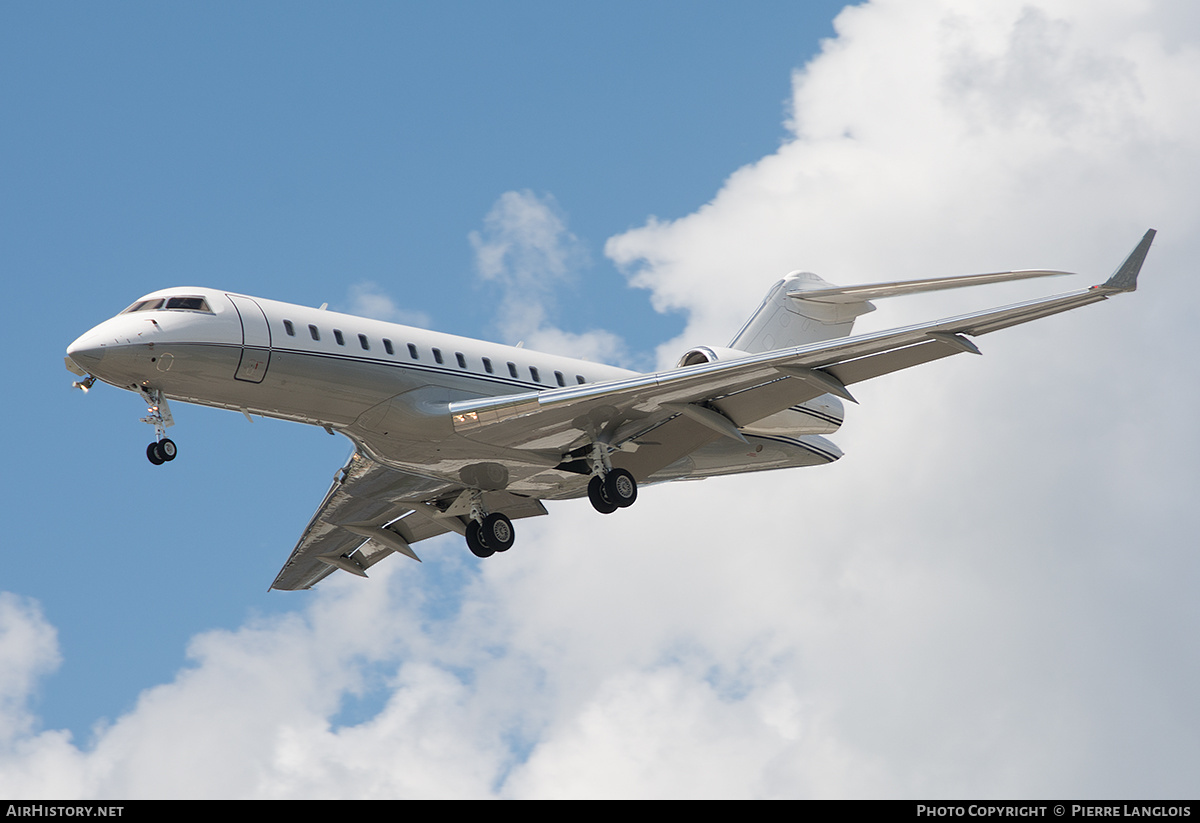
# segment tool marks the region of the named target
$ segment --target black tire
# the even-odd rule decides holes
[[[610,514],[616,511],[619,507],[609,499],[604,480],[598,476],[593,476],[588,485],[588,496],[591,503],[596,510],[603,514]]]
[[[165,438],[158,443],[158,452],[164,461],[173,461],[177,455],[177,449],[176,444],[171,440]]]
[[[160,452],[158,442],[151,442],[146,449],[146,455],[150,462],[155,465],[162,465],[166,460]]]
[[[515,540],[515,533],[510,519],[502,513],[494,512],[485,517],[480,528],[480,533],[488,547],[493,547],[496,552],[505,552],[512,546]]]
[[[468,547],[475,556],[482,558],[486,558],[491,556],[495,550],[481,540],[480,527],[479,523],[472,521],[467,525],[466,532],[466,540]]]
[[[616,507],[624,508],[632,505],[637,500],[637,482],[627,470],[618,468],[611,471],[604,481],[604,488],[607,497]]]

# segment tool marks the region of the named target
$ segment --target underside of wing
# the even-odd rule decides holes
[[[451,531],[464,533],[466,520],[458,502],[464,491],[463,486],[394,470],[355,452],[336,476],[334,482],[270,588],[284,590],[308,589],[338,569],[365,577],[368,568],[394,552],[419,560],[411,544]],[[492,508],[503,509],[512,520],[547,513],[539,501],[495,491],[487,493]]]

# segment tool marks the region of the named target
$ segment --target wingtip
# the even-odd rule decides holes
[[[1137,287],[1137,279],[1150,247],[1156,235],[1156,229],[1148,229],[1144,236],[1129,255],[1101,287],[1106,290],[1130,292],[1135,291]]]

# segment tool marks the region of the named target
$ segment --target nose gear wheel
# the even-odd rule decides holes
[[[166,398],[160,390],[142,386],[139,391],[147,403],[148,415],[140,420],[155,427],[156,440],[148,445],[146,452],[147,457],[152,464],[159,465],[174,460],[177,454],[176,444],[165,436],[165,429],[173,425],[173,419]]]
[[[165,438],[162,440],[149,444],[146,451],[147,456],[151,463],[157,465],[174,460],[177,454],[177,448],[174,442],[169,439]]]

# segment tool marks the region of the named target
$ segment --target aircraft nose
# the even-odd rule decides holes
[[[85,334],[76,340],[67,347],[67,356],[81,368],[91,373],[100,363],[104,356],[106,348],[94,331]]]

